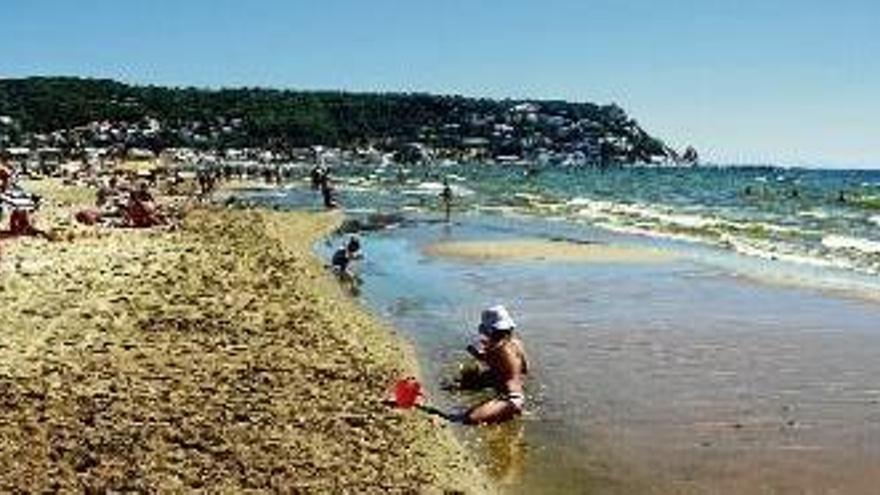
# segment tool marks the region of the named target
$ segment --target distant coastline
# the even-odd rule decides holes
[[[603,105],[552,100],[499,100],[413,93],[354,93],[327,91],[301,91],[248,88],[218,90],[127,85],[116,81],[65,77],[36,77],[0,80],[0,152],[12,158],[27,158],[41,162],[104,159],[142,159],[169,153],[209,154],[228,159],[242,158],[271,163],[321,159],[322,152],[345,153],[353,160],[407,164],[469,161],[571,166],[614,166],[627,163],[696,164],[700,157],[692,146],[676,151],[646,131],[617,104]]]

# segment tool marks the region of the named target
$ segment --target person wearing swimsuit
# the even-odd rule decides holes
[[[486,309],[482,312],[479,330],[484,339],[479,346],[468,346],[468,352],[488,368],[488,373],[493,377],[493,384],[499,395],[470,409],[464,416],[464,422],[470,424],[499,423],[513,418],[522,413],[525,401],[524,388],[524,378],[528,371],[528,363],[523,345],[520,339],[514,335],[515,324],[504,306],[497,305]]]

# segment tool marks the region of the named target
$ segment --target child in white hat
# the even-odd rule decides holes
[[[485,309],[482,313],[478,330],[485,338],[479,348],[472,345],[468,346],[467,351],[485,365],[493,379],[493,385],[498,390],[499,395],[472,408],[465,414],[464,421],[470,424],[493,423],[504,422],[522,413],[525,397],[523,389],[524,378],[528,371],[528,364],[523,344],[513,333],[516,326],[504,305],[496,305]]]

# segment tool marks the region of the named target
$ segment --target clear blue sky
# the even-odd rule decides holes
[[[309,89],[423,91],[497,97],[557,98],[620,104],[650,131],[676,147],[692,143],[709,159],[725,162],[773,162],[785,164],[880,167],[880,1],[711,0],[677,1],[629,0],[488,1],[474,0],[326,0],[322,1],[268,0],[3,0],[0,6],[0,78],[33,75],[71,75],[110,77],[130,82],[204,86],[268,86]]]

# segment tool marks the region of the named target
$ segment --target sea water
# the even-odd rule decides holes
[[[362,173],[355,168],[339,176],[343,203],[363,211],[403,212],[406,222],[366,235],[360,297],[368,307],[403,331],[419,351],[433,404],[454,412],[483,399],[480,395],[443,391],[442,384],[454,378],[483,306],[500,302],[510,307],[533,362],[527,412],[521,419],[499,427],[460,430],[498,484],[513,493],[871,493],[880,478],[880,389],[875,382],[880,370],[880,306],[876,299],[876,214],[869,203],[878,181],[876,172],[789,171],[780,169],[710,170],[625,169],[604,172],[547,170],[528,180],[516,169],[466,168],[441,171],[457,176],[456,212],[448,225],[436,205],[437,171],[421,171],[422,176],[388,177],[350,191],[345,184]],[[435,242],[524,238],[603,243],[665,250],[677,254],[672,261],[631,264],[447,259],[429,256],[424,249]],[[291,191],[289,205],[305,205],[318,199]],[[331,239],[326,253],[342,239]]]
[[[623,232],[688,240],[767,259],[785,259],[803,264],[838,267],[860,273],[876,275],[880,272],[880,170],[827,170],[762,167],[715,167],[687,168],[630,167],[607,169],[577,169],[505,167],[472,164],[441,167],[409,168],[403,174],[388,167],[379,173],[364,167],[337,167],[333,172],[344,203],[379,209],[413,208],[438,209],[437,197],[445,177],[453,188],[455,210],[555,217]]]

